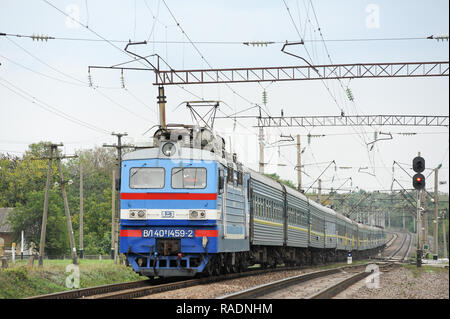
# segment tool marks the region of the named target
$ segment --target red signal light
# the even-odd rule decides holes
[[[418,173],[413,176],[413,186],[414,188],[419,190],[424,188],[425,186],[425,178],[422,174]]]

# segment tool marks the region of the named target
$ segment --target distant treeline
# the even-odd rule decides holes
[[[66,188],[77,249],[79,240],[80,172],[80,163],[83,167],[84,219],[84,254],[109,254],[111,245],[111,200],[112,170],[117,169],[115,149],[98,147],[93,149],[81,150],[75,153],[80,157],[61,161],[65,181],[70,179],[74,182]],[[19,242],[22,229],[28,243],[33,242],[38,248],[40,239],[48,160],[37,160],[37,158],[49,157],[49,149],[44,142],[31,145],[22,157],[0,153],[0,207],[11,207],[15,208],[9,219],[12,226],[15,241]],[[411,213],[415,211],[411,203],[415,197],[413,191],[409,194],[369,192],[361,190],[356,192],[322,193],[321,202],[339,212],[349,215],[354,219],[360,217],[367,221],[367,212],[390,212],[391,227],[402,228],[402,213],[406,216],[405,227],[412,232],[415,224]],[[49,200],[46,246],[46,255],[61,255],[70,253],[61,189],[59,185],[59,177],[56,162],[53,161],[51,185]],[[433,230],[433,204],[429,196],[427,202],[429,211],[428,218],[430,235]],[[448,194],[441,194],[439,200],[439,210],[448,210]],[[268,176],[283,183],[289,187],[296,189],[296,185],[291,181],[282,179],[276,174],[265,174]],[[317,201],[317,193],[308,193],[307,196]],[[447,237],[448,235],[448,214],[447,216]],[[442,229],[440,225],[439,230],[441,236]]]

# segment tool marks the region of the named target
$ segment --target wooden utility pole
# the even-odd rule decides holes
[[[115,186],[116,172],[114,169],[112,172],[112,204],[111,231],[111,259],[115,259],[115,213],[116,209],[115,208],[116,197]]]
[[[260,174],[264,174],[264,132],[262,127],[260,127],[259,130],[259,172]]]
[[[298,191],[301,192],[302,190],[302,184],[301,165],[301,150],[300,135],[297,135],[297,175],[298,187]]]
[[[422,206],[424,210],[423,212],[422,221],[422,228],[423,232],[422,237],[422,245],[427,245],[427,247],[429,243],[428,236],[428,212],[427,197],[427,193],[424,191],[422,191]]]
[[[56,151],[58,146],[63,144],[50,144],[50,155],[47,174],[46,187],[45,195],[44,200],[44,205],[42,221],[41,230],[39,255],[38,266],[41,267],[43,266],[43,260],[45,252],[46,230],[47,223],[48,207],[49,192],[50,188],[51,176],[53,156],[55,151]]]
[[[421,217],[421,206],[420,208],[421,202],[421,190],[417,190],[416,200],[417,206],[416,215],[416,221],[417,227],[416,225],[417,244],[416,257],[416,261],[417,267],[421,267],[422,261],[422,250],[421,243],[422,245],[421,238],[422,234]]]
[[[23,260],[24,244],[24,232],[22,229],[21,234],[21,260]]]
[[[81,160],[80,158],[80,213],[79,211],[80,217],[79,215],[80,220],[79,227],[79,252],[80,258],[84,258],[84,254],[83,239],[84,241],[83,234],[83,229],[84,225],[83,216],[83,189],[83,170]]]
[[[321,204],[322,198],[321,194],[322,192],[322,180],[320,179],[318,179],[318,195],[317,200],[319,201],[316,201],[320,204]]]
[[[330,206],[333,210],[334,208],[334,201],[335,193],[333,189],[333,187],[331,187],[330,193],[331,197],[330,202]]]
[[[120,220],[120,183],[121,175],[122,167],[121,169],[122,157],[122,148],[134,148],[134,145],[122,145],[122,137],[129,135],[126,133],[114,133],[113,131],[112,135],[116,136],[118,140],[117,144],[110,145],[106,144],[103,144],[103,147],[113,147],[117,149],[118,157],[117,156],[118,164],[117,162],[118,168],[118,180],[119,178],[118,190],[119,196],[116,196],[115,191],[115,176],[113,179],[113,190],[112,199],[115,203],[113,207],[114,213],[113,212],[112,223],[116,226],[112,226],[112,236],[113,236],[111,244],[112,245],[111,250],[111,258],[117,261],[118,253],[118,249],[114,248],[116,245],[118,248],[119,234],[119,225],[118,221]],[[118,216],[116,223],[115,215]]]
[[[444,258],[447,258],[447,247],[446,230],[445,224],[446,220],[446,215],[444,212],[442,215],[442,222],[443,238]]]
[[[57,157],[58,168],[60,177],[60,181],[63,199],[67,225],[71,249],[71,253],[73,261],[73,264],[78,264],[77,258],[77,254],[76,250],[73,230],[71,220],[70,214],[67,197],[65,186],[69,182],[64,180],[63,175],[61,164],[61,157]]]
[[[402,229],[405,230],[405,214],[404,209],[406,208],[402,207]]]
[[[50,188],[51,172],[52,167],[53,159],[56,159],[60,177],[60,182],[64,204],[67,225],[72,257],[73,257],[73,263],[77,265],[77,256],[74,237],[70,216],[70,213],[68,205],[67,197],[65,189],[65,184],[69,181],[64,181],[63,176],[61,165],[61,159],[70,158],[76,158],[79,156],[59,156],[57,150],[58,146],[64,146],[61,142],[60,144],[49,144],[50,148],[50,157],[32,158],[33,159],[41,160],[45,159],[49,159],[49,164],[47,173],[46,190],[44,201],[44,207],[42,223],[41,230],[41,235],[39,255],[39,267],[43,267],[43,260],[45,252],[46,228],[47,222],[48,208],[49,192]]]
[[[433,245],[433,259],[436,260],[438,259],[438,196],[439,198],[438,189],[438,173],[439,165],[438,167],[434,169],[435,176],[434,183],[434,215],[433,226],[434,224],[433,231],[434,242]]]
[[[388,228],[392,227],[391,226],[391,215],[390,211],[386,214],[388,214]]]

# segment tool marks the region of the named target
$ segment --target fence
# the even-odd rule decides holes
[[[72,259],[71,255],[45,255],[43,259],[46,260],[70,260]],[[98,254],[100,255],[85,255],[84,254],[83,259],[96,260],[111,260],[111,256],[109,255],[104,255]],[[24,255],[22,257],[20,253],[15,255],[15,260],[17,261],[22,259],[23,257],[23,260],[27,260],[33,255],[30,255],[28,251],[27,253],[22,254]],[[5,251],[4,256],[2,257],[5,257],[10,263],[12,260],[12,255],[11,251]],[[39,259],[38,258],[38,254],[34,254],[35,260]]]

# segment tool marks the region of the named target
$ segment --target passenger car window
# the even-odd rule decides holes
[[[165,180],[164,176],[165,172],[164,168],[135,167],[130,169],[130,174],[129,185],[131,189],[148,188],[157,189],[164,188]]]
[[[206,168],[172,168],[172,188],[177,189],[182,189],[180,188],[189,189],[202,189],[206,187],[207,183]]]

